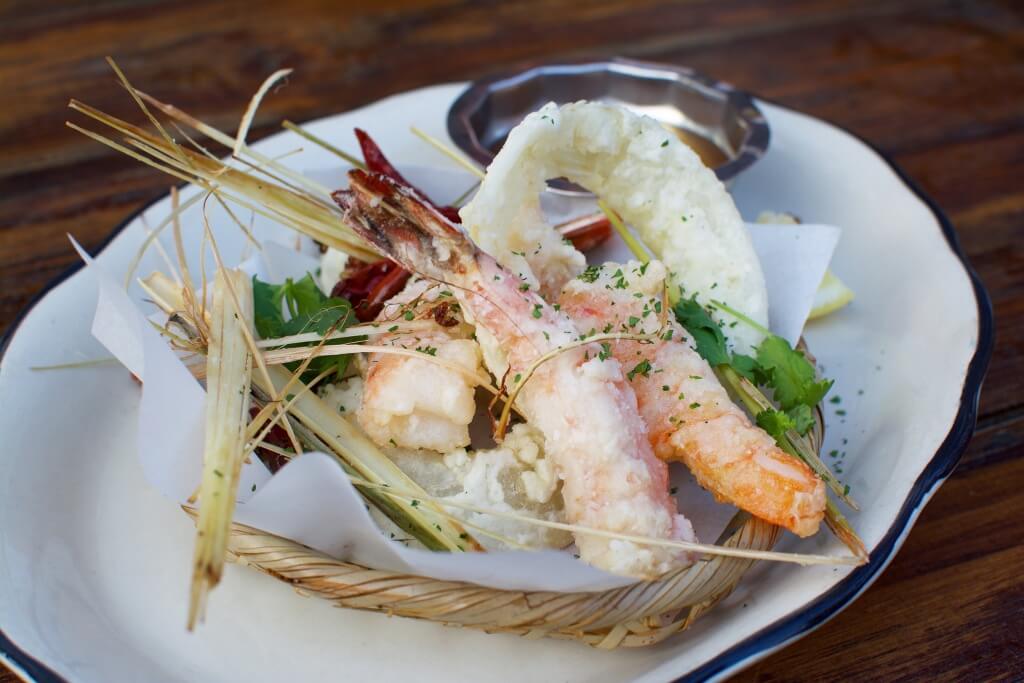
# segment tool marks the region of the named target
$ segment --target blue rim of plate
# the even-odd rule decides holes
[[[829,124],[855,138],[877,154],[893,171],[906,187],[928,207],[972,283],[978,312],[978,342],[966,373],[958,412],[946,437],[915,483],[894,522],[870,556],[869,562],[857,569],[826,593],[789,615],[778,620],[719,654],[706,663],[681,677],[676,681],[702,681],[731,673],[820,626],[847,606],[866,589],[894,557],[894,553],[930,496],[954,470],[973,435],[981,389],[994,346],[994,322],[991,301],[981,281],[964,254],[953,225],[937,205],[889,156],[861,137],[842,127]],[[11,641],[0,626],[0,659],[18,674],[35,683],[68,683],[65,679]],[[82,268],[82,262],[69,267],[51,281],[23,308],[0,339],[0,360],[26,316],[47,294]],[[133,220],[166,196],[161,194],[124,218],[95,250],[98,256]],[[786,111],[797,111],[775,104]]]

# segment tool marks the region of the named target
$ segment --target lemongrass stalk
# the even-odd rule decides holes
[[[252,297],[250,280],[242,271],[218,269],[214,281],[210,336],[207,354],[207,400],[203,473],[199,491],[200,507],[197,522],[197,531],[187,629],[192,630],[197,620],[203,617],[208,592],[219,582],[224,564],[245,445],[245,433],[248,419],[252,358],[244,330],[252,324]],[[239,294],[243,307],[238,312],[229,300],[229,287]]]
[[[135,90],[136,94],[143,100],[173,119],[182,122],[226,147],[234,149],[236,142],[235,138],[220,131],[204,123],[172,105],[166,104],[142,91]],[[251,157],[261,164],[266,166],[289,178],[312,193],[329,198],[330,189],[318,183],[258,152],[247,146],[243,145],[239,151]]]
[[[846,491],[812,448],[800,449],[794,446],[794,438],[799,442],[799,436],[795,431],[791,431],[776,440],[777,445],[788,454],[805,462],[829,487],[836,495],[856,509],[855,504],[849,497]],[[721,382],[729,389],[734,396],[738,397],[750,413],[755,415],[771,405],[767,398],[750,382],[741,376],[728,366],[719,366],[715,371]],[[863,559],[868,556],[865,545],[838,507],[831,499],[827,499],[825,513],[826,524],[833,534],[857,556]]]
[[[827,499],[825,517],[826,524],[833,534],[859,558],[865,561],[869,559],[869,554],[863,541],[832,499]]]
[[[641,341],[653,341],[658,335],[643,335],[624,333],[604,333],[584,338],[558,347],[538,357],[532,363],[513,379],[514,386],[505,403],[494,431],[495,439],[499,441],[503,439],[511,417],[511,412],[518,396],[528,381],[538,369],[542,365],[566,351],[575,348],[604,341],[620,341],[624,340]]]
[[[301,127],[288,120],[282,122],[282,127],[302,137],[331,152],[354,167],[366,170],[366,166],[364,162],[340,149],[326,141],[310,133]]]
[[[117,358],[111,357],[91,359],[81,361],[37,366],[30,366],[28,370],[35,371],[46,371],[72,369],[95,367],[106,365],[113,365],[121,363]]]
[[[155,271],[148,276],[137,281],[143,290],[158,307],[166,313],[173,314],[182,312],[178,304],[182,301],[181,291],[184,285],[177,283],[161,271]]]
[[[172,139],[160,122],[149,110],[145,103],[141,100],[133,87],[112,57],[106,56],[106,60],[109,65],[142,112],[153,124],[167,143],[178,151],[180,156],[180,152]],[[184,156],[181,156],[181,161],[186,162]]]
[[[430,502],[428,494],[385,455],[357,428],[313,393],[308,392],[296,397],[287,412],[312,436],[324,446],[325,452],[334,455],[346,471],[374,484],[393,486],[398,489],[422,493],[422,497],[399,502],[373,500],[383,512],[427,547],[433,550],[461,551],[482,549],[472,537],[442,509]],[[268,369],[272,384],[268,386],[260,375],[254,376],[254,384],[267,395],[281,395],[292,376],[282,368],[273,366]]]
[[[678,540],[625,534],[609,530],[541,519],[516,513],[491,509],[450,499],[430,498],[436,504],[500,518],[518,521],[522,523],[587,535],[591,535],[649,546],[665,547],[711,555],[796,563],[801,565],[830,564],[857,566],[863,564],[862,558],[857,557],[777,552],[757,550]],[[420,495],[399,488],[353,478],[353,485],[377,488],[387,495],[407,499]]]
[[[612,226],[630,250],[638,260],[646,263],[650,258],[649,254],[642,244],[636,239],[620,219],[617,213],[606,204],[603,200],[599,200],[598,204],[601,210],[609,220]]]
[[[436,329],[436,324],[432,319],[397,322],[386,327],[380,323],[372,323],[347,327],[342,331],[333,332],[325,336],[315,332],[309,332],[284,337],[263,339],[257,341],[257,346],[261,348],[274,348],[287,346],[295,344],[318,343],[323,339],[331,340],[361,336],[369,336],[391,334],[408,334],[427,331]]]
[[[374,260],[379,256],[344,224],[340,210],[318,199],[315,194],[305,194],[226,166],[191,150],[176,146],[172,151],[164,140],[126,122],[103,113],[73,99],[69,107],[124,134],[135,149],[124,146],[104,136],[68,122],[69,127],[147,165],[221,195],[242,206],[286,225],[297,231],[361,259]],[[180,161],[179,155],[185,157],[186,162]]]
[[[255,365],[258,370],[259,376],[269,381],[268,369],[255,342],[254,331],[248,327],[243,327],[242,330],[250,350],[254,355]],[[211,250],[218,268],[223,270],[225,266],[210,225],[204,211],[203,215],[204,227],[204,234],[209,238]],[[301,447],[296,437],[290,428],[290,424],[286,421],[282,425],[297,453],[302,453]],[[236,312],[240,314],[242,307],[238,293],[229,283],[227,290],[235,306]],[[246,305],[251,307],[253,303],[252,288],[252,281],[247,279],[247,301]],[[275,401],[280,399],[281,395],[273,395]]]
[[[179,284],[182,284],[181,277],[176,266],[170,257],[167,251],[159,240],[154,238],[151,242],[158,254],[170,273],[170,277]],[[150,227],[148,222],[144,213],[139,216],[147,241],[150,241],[150,237],[155,232]]]
[[[778,444],[786,451],[802,460],[827,484],[834,494],[855,510],[859,509],[856,503],[848,494],[844,486],[835,476],[814,450],[805,444],[803,438],[794,430],[789,430],[783,443]],[[754,416],[765,410],[774,409],[773,405],[755,385],[728,366],[721,366],[715,371],[724,385],[732,389],[734,394],[739,397],[749,412]]]
[[[293,70],[288,68],[278,70],[265,79],[251,100],[241,120],[232,151],[234,156],[240,156],[245,148],[245,143],[248,132],[260,103],[265,95],[275,83],[291,74]]]
[[[446,156],[482,180],[486,174],[478,166],[450,147],[416,127],[412,125],[411,130],[415,135],[429,144]]]
[[[520,543],[508,537],[496,533],[484,527],[459,518],[458,522],[466,528],[470,529],[476,532],[480,535],[488,537],[499,542],[508,547],[528,551],[534,549],[529,546]],[[293,459],[295,454],[268,442],[263,441],[253,444],[255,448],[273,453],[287,460]],[[370,486],[357,478],[350,477],[350,481],[357,487]],[[411,494],[411,497],[415,498],[416,494]]]
[[[474,183],[451,203],[452,206],[461,208],[467,200],[479,186],[480,182],[479,181]]]
[[[479,384],[488,385],[491,381],[484,376],[456,363],[419,351],[398,347],[383,345],[353,344],[327,345],[314,350],[308,347],[276,349],[263,352],[263,359],[269,365],[280,365],[307,358],[311,356],[323,357],[328,356],[349,355],[357,353],[386,353],[425,360],[461,373]]]

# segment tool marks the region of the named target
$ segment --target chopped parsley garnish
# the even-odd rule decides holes
[[[538,319],[542,317],[542,306],[539,304],[535,304],[532,313],[532,318]]]
[[[651,363],[646,358],[633,367],[633,369],[626,373],[628,378],[631,382],[638,374],[643,376],[648,377],[652,368]]]
[[[577,277],[582,281],[588,283],[594,283],[599,277],[601,268],[598,266],[590,265]]]

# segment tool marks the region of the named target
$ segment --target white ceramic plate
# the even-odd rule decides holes
[[[95,297],[94,281],[73,269],[44,293],[9,332],[0,366],[0,429],[6,446],[0,454],[0,648],[7,663],[37,681],[322,680],[510,680],[606,681],[722,678],[815,628],[844,607],[869,585],[898,549],[922,506],[955,465],[973,429],[977,396],[993,339],[988,298],[960,255],[951,226],[900,174],[868,146],[835,127],[774,105],[761,103],[773,131],[770,153],[737,181],[732,193],[748,219],[765,209],[793,211],[808,221],[837,224],[845,229],[833,265],[858,294],[853,305],[808,329],[810,346],[835,382],[841,405],[829,405],[826,450],[844,451],[842,470],[864,510],[850,517],[871,550],[871,563],[856,570],[764,564],[751,571],[731,597],[687,632],[655,647],[615,652],[594,651],[575,643],[484,634],[369,613],[336,610],[255,572],[232,566],[211,598],[208,622],[194,635],[183,630],[193,526],[181,512],[142,483],[133,440],[138,388],[119,366],[33,373],[29,367],[106,356],[89,332]],[[398,95],[360,110],[309,124],[312,132],[353,150],[352,126],[368,128],[391,158],[406,164],[443,164],[437,154],[407,132],[412,123],[443,139],[447,107],[463,86],[455,83]],[[97,259],[112,272],[122,273],[145,233],[137,215],[118,228]],[[838,553],[836,543],[824,532],[811,542],[785,538],[780,549]],[[308,144],[292,161],[295,168],[328,167],[335,159]],[[255,145],[270,156],[303,144],[288,133]],[[144,210],[151,226],[168,213],[166,198]]]

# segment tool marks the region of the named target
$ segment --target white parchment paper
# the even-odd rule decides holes
[[[503,589],[567,591],[597,591],[632,583],[631,579],[610,575],[576,560],[569,553],[557,551],[531,552],[514,551],[458,554],[429,552],[408,548],[382,534],[368,514],[364,502],[333,458],[321,453],[305,453],[272,476],[256,458],[243,467],[236,521],[291,539],[335,557],[370,566],[448,580],[460,580]],[[143,383],[138,429],[138,455],[145,478],[160,494],[179,504],[194,492],[201,475],[205,392],[113,276],[97,264],[75,243],[99,285],[93,335]],[[792,342],[798,338],[838,238],[838,228],[812,225],[751,225],[751,235],[767,276],[772,329]],[[273,283],[317,271],[317,260],[283,244],[265,240],[262,251],[239,265],[247,271]],[[439,177],[458,192],[465,188],[465,174],[439,173],[424,178],[427,192],[435,192]],[[687,500],[681,499],[681,511],[686,514]]]

